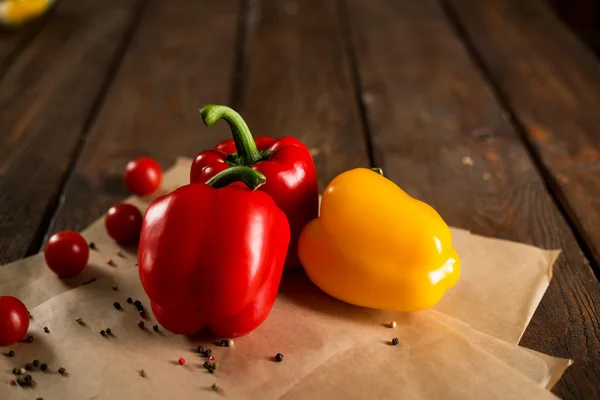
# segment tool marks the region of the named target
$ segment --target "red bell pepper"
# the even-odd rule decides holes
[[[282,274],[290,238],[289,225],[285,216],[269,195],[256,189],[266,182],[265,176],[250,168],[239,166],[219,173],[204,184],[188,184],[154,200],[145,213],[139,244],[139,273],[143,287],[150,299],[155,318],[166,329],[174,333],[191,335],[207,326],[220,337],[237,337],[247,334],[259,326],[267,317],[275,300]]]
[[[230,125],[233,138],[220,143],[214,149],[200,152],[195,159],[191,168],[190,182],[205,182],[217,173],[233,166],[249,166],[265,175],[268,181],[259,189],[271,195],[278,207],[286,214],[290,225],[291,239],[286,262],[286,268],[298,267],[297,245],[300,234],[306,224],[318,216],[318,190],[316,172],[314,162],[308,148],[296,138],[285,136],[278,139],[267,137],[257,137],[255,142],[247,125],[240,115],[229,107],[218,105],[206,105],[200,110],[204,123],[208,126],[212,125],[222,118]]]

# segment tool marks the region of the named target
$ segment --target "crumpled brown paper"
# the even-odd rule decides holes
[[[462,260],[463,276],[436,309],[447,315],[429,311],[407,315],[362,309],[341,303],[322,294],[299,272],[285,278],[279,298],[268,321],[251,335],[236,340],[236,349],[214,349],[221,357],[222,368],[215,377],[202,373],[188,384],[176,384],[177,380],[188,383],[187,373],[199,372],[192,368],[171,365],[179,356],[190,357],[196,365],[204,361],[189,352],[187,339],[164,332],[158,343],[154,333],[139,331],[133,311],[119,313],[111,306],[117,297],[125,305],[124,297],[135,296],[147,302],[135,270],[136,249],[119,249],[106,235],[101,218],[82,233],[88,240],[96,242],[99,251],[91,251],[90,265],[80,276],[61,281],[46,268],[42,254],[0,268],[0,293],[20,297],[35,315],[31,331],[37,333],[35,343],[14,345],[18,357],[1,360],[1,367],[9,371],[15,361],[46,357],[64,364],[73,373],[67,378],[35,374],[40,382],[35,393],[53,394],[60,398],[88,398],[97,394],[101,398],[160,398],[206,390],[215,379],[221,383],[227,395],[236,398],[289,398],[317,395],[325,397],[338,393],[352,397],[396,398],[400,390],[403,398],[433,398],[437,396],[464,398],[544,398],[550,395],[538,387],[555,383],[569,363],[518,347],[470,329],[477,328],[492,335],[516,342],[524,330],[549,282],[552,264],[559,253],[504,241],[479,237],[460,230],[453,231],[456,246]],[[187,183],[190,160],[181,159],[165,174],[162,194]],[[525,273],[527,279],[501,280],[505,290],[499,292],[494,289],[502,277]],[[104,340],[97,331],[113,325],[116,337]],[[127,200],[144,210],[152,199],[133,197]],[[89,321],[89,331],[82,331],[74,321],[79,316]],[[287,355],[283,364],[274,364],[270,358],[279,351]],[[392,317],[399,323],[395,330],[381,326]],[[402,345],[393,348],[385,343],[395,336],[399,337]],[[136,376],[135,368],[146,369],[147,379]],[[113,258],[117,267],[106,265],[107,258]],[[43,334],[43,326],[52,326],[50,334]],[[21,393],[19,388],[10,388],[9,395]],[[461,385],[452,384],[459,378]],[[507,254],[512,263],[506,264]]]

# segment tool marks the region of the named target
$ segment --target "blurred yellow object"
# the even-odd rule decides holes
[[[439,302],[446,291],[456,283],[460,274],[459,256],[453,247],[450,229],[438,213],[429,205],[411,197],[393,182],[376,172],[362,167],[339,174],[328,186],[323,194],[319,217],[308,224],[302,232],[299,241],[299,258],[310,280],[326,293],[340,300],[363,307],[404,311],[415,311],[429,308]]]
[[[7,26],[17,26],[36,18],[42,15],[48,11],[55,0],[0,0],[0,24]]]

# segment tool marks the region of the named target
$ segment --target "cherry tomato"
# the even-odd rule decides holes
[[[50,238],[45,248],[44,253],[45,259],[48,266],[53,272],[63,278],[70,277],[76,275],[82,271],[88,263],[89,255],[89,250],[87,241],[77,232],[67,230],[56,233]]]
[[[26,334],[30,323],[28,310],[24,304],[17,298],[10,296],[0,296],[0,346],[5,346],[10,345],[22,339]]]
[[[108,233],[117,243],[136,243],[139,239],[143,217],[138,208],[130,204],[122,203],[110,208],[105,218],[105,226]]]
[[[143,157],[130,161],[127,165],[125,171],[125,183],[128,190],[137,195],[141,196],[151,194],[159,188],[162,182],[163,176],[160,165],[153,159],[148,157]]]

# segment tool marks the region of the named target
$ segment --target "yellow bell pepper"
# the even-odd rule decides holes
[[[301,262],[310,280],[326,293],[342,301],[364,307],[404,311],[415,311],[429,308],[439,302],[446,291],[456,283],[460,274],[460,259],[452,244],[451,232],[441,216],[429,205],[411,197],[395,184],[377,172],[364,168],[357,168],[338,175],[327,187],[322,198],[320,216],[308,224],[301,233],[298,251]]]
[[[40,16],[46,12],[55,1],[56,0],[0,0],[0,24],[8,26],[17,26],[29,21]]]

